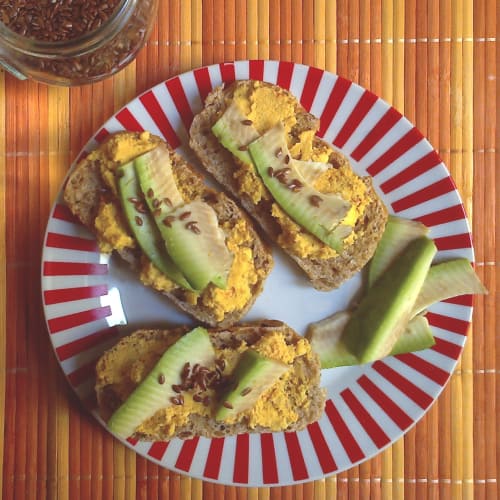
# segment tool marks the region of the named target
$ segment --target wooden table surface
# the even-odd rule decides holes
[[[499,279],[498,216],[499,167],[496,152],[499,146],[497,96],[499,55],[496,40],[500,14],[496,0],[407,0],[266,1],[258,0],[160,1],[159,18],[148,44],[125,70],[101,83],[78,88],[53,88],[0,73],[0,429],[0,465],[3,471],[0,483],[3,498],[86,499],[158,498],[165,499],[205,499],[460,498],[499,498],[498,476],[500,415],[495,399],[500,396],[500,349],[495,346],[500,337],[496,285]],[[301,62],[337,73],[375,92],[407,116],[427,136],[448,167],[461,194],[472,227],[478,273],[490,292],[487,297],[476,298],[472,327],[461,360],[441,396],[424,418],[403,437],[376,457],[348,471],[322,480],[291,487],[257,489],[220,486],[184,477],[154,465],[122,446],[85,413],[69,387],[53,353],[44,321],[40,290],[41,249],[49,211],[69,166],[85,142],[112,113],[141,92],[177,73],[215,62],[258,58]]]

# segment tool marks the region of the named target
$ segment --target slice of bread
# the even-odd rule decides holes
[[[250,346],[254,346],[264,338],[272,335],[281,337],[288,346],[296,346],[300,343],[294,359],[282,360],[291,365],[291,374],[287,374],[286,392],[272,401],[265,400],[265,406],[277,418],[283,418],[284,426],[280,428],[251,424],[251,417],[246,414],[231,424],[216,421],[211,414],[201,414],[196,411],[203,407],[202,403],[182,420],[175,416],[171,416],[177,425],[164,421],[159,411],[142,432],[136,432],[135,437],[144,440],[164,440],[176,437],[187,439],[195,436],[218,437],[250,432],[296,431],[319,419],[323,412],[325,401],[325,390],[320,387],[320,365],[317,355],[311,350],[307,340],[300,336],[290,327],[280,321],[263,321],[244,324],[227,329],[218,328],[209,330],[210,339],[217,352],[228,355],[228,351],[241,352]],[[161,355],[181,334],[186,332],[185,327],[168,330],[140,330],[122,339],[99,359],[96,366],[97,379],[95,388],[101,417],[107,421],[112,414],[153,367]],[[272,398],[272,388],[262,394],[261,398]],[[282,398],[286,407],[282,409],[277,401]],[[291,410],[295,413],[294,417],[285,417]],[[301,401],[294,406],[293,402]],[[211,404],[215,404],[214,397]]]
[[[212,132],[212,127],[230,104],[235,91],[242,85],[247,85],[249,81],[238,81],[227,88],[223,86],[216,88],[207,96],[203,110],[195,116],[190,129],[190,145],[207,171],[235,197],[239,200],[248,213],[258,222],[268,236],[279,245],[279,239],[282,229],[272,212],[271,195],[255,203],[250,195],[240,190],[235,175],[237,169],[238,161],[232,154],[222,146]],[[356,235],[353,243],[346,245],[341,253],[327,258],[309,257],[302,257],[292,249],[281,246],[304,272],[314,287],[320,290],[330,290],[338,287],[346,280],[363,268],[373,254],[384,230],[387,218],[386,208],[376,193],[370,177],[365,177],[362,181],[366,187],[365,197],[369,200],[363,214],[356,220],[353,231]],[[268,83],[260,83],[261,86],[267,86],[274,89],[276,96],[285,95],[295,100],[294,110],[296,117],[296,122],[289,134],[297,139],[302,132],[310,130],[318,131],[319,120],[305,111],[298,101],[288,91]],[[348,161],[342,154],[327,145],[330,151],[328,162],[337,167],[341,166],[350,168]],[[313,148],[326,148],[324,143],[316,136],[313,141]]]
[[[229,296],[225,299],[229,304],[223,317],[212,299],[215,285],[209,285],[197,298],[179,286],[161,291],[177,306],[206,325],[227,327],[240,320],[251,307],[262,290],[264,281],[272,269],[273,261],[270,248],[260,236],[247,216],[229,197],[206,186],[201,175],[179,155],[167,145],[172,162],[174,177],[186,201],[201,199],[208,203],[216,212],[220,226],[228,236],[233,229],[244,227],[248,236],[238,248],[246,252],[250,250],[253,268],[256,272],[246,288],[246,296],[238,296],[240,288],[228,291]],[[96,228],[95,223],[101,203],[110,203],[116,208],[116,223],[129,238],[133,239],[132,234],[122,213],[118,195],[111,182],[106,182],[106,176],[114,176],[113,169],[130,160],[135,147],[144,152],[163,142],[159,137],[146,133],[121,132],[113,135],[85,158],[77,164],[69,176],[64,189],[64,200],[74,215],[86,226],[95,233],[99,242],[102,236]],[[138,273],[148,260],[138,246],[134,242],[114,248]],[[105,241],[102,251],[112,251]],[[241,305],[232,311],[230,302]]]

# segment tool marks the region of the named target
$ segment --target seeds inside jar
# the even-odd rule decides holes
[[[16,1],[0,3],[0,18],[5,25],[13,31],[22,36],[40,41],[51,42],[65,41],[73,39],[98,28],[111,17],[121,0],[108,0],[104,2],[97,0],[54,0],[47,2],[36,0],[18,0]]]

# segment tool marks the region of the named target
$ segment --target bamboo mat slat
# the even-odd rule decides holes
[[[3,498],[74,499],[252,500],[454,498],[500,498],[498,479],[500,415],[496,400],[500,397],[500,349],[495,347],[499,327],[498,294],[500,251],[497,244],[499,205],[497,200],[499,185],[498,68],[500,52],[496,40],[500,16],[497,0],[189,0],[162,0],[151,37],[135,61],[121,72],[104,82],[72,89],[51,88],[0,73],[0,378],[0,489]],[[324,68],[363,85],[392,104],[423,132],[449,168],[463,200],[473,232],[477,272],[489,290],[489,296],[475,298],[473,323],[464,352],[446,388],[422,420],[402,438],[377,456],[349,470],[317,481],[279,488],[240,488],[195,480],[159,467],[118,443],[88,415],[70,389],[55,358],[44,323],[39,286],[41,250],[49,211],[69,166],[90,136],[116,111],[141,92],[174,75],[202,65],[249,58],[288,60]]]

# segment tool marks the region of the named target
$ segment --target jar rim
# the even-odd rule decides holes
[[[16,32],[0,21],[0,44],[8,45],[12,49],[27,55],[51,58],[78,56],[94,50],[100,46],[105,44],[119,32],[127,23],[133,12],[137,0],[121,0],[112,14],[108,19],[96,29],[83,33],[79,36],[71,39],[52,42],[50,41],[43,41],[21,35]]]

